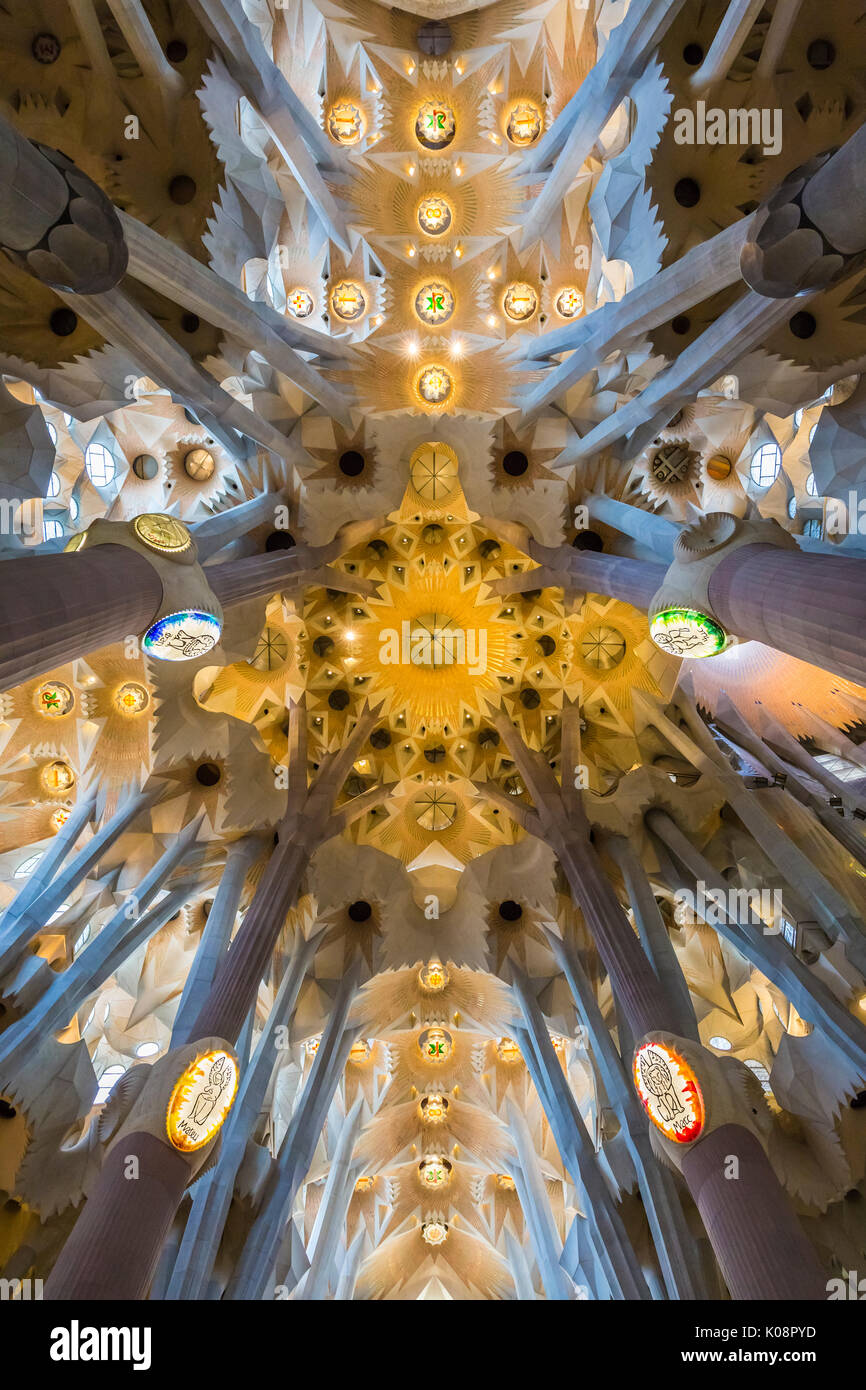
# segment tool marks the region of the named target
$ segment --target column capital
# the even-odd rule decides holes
[[[718,565],[734,551],[747,546],[772,546],[780,549],[799,550],[795,539],[773,519],[746,519],[722,512],[707,513],[682,529],[674,542],[672,563],[647,609],[651,636],[658,646],[673,655],[695,657],[713,655],[724,649],[731,636],[713,609],[709,594],[712,577]]]
[[[684,1156],[709,1135],[724,1126],[735,1125],[750,1132],[766,1152],[772,1121],[758,1080],[744,1063],[735,1058],[714,1056],[696,1041],[660,1031],[653,1031],[644,1035],[636,1044],[632,1065],[632,1081],[651,1123],[651,1140],[656,1152],[682,1173]]]
[[[194,539],[186,526],[174,517],[146,512],[130,521],[118,522],[96,519],[84,533],[74,537],[67,549],[90,551],[99,545],[114,545],[131,549],[144,558],[156,573],[162,588],[162,600],[142,636],[142,646],[148,655],[167,660],[193,660],[209,652],[219,642],[223,621],[223,610],[210,585],[208,572],[200,565]]]

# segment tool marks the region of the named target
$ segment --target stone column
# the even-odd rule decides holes
[[[156,573],[144,558],[118,546],[104,546],[78,554],[24,556],[0,562],[0,687],[4,690],[146,628],[162,598],[162,586]]]
[[[128,636],[140,636],[157,615],[164,596],[163,581],[153,563],[128,545],[88,542],[75,552],[53,555],[30,554],[0,561],[0,690],[6,690]],[[308,556],[291,551],[252,556],[222,564],[208,565],[203,577],[212,594],[225,607],[279,592],[290,592],[319,583],[348,592],[365,594],[375,592],[373,583],[321,565],[307,566]],[[103,528],[114,526],[124,529],[121,523],[102,523]]]
[[[705,1225],[731,1297],[738,1300],[790,1301],[823,1300],[827,1297],[826,1276],[759,1141],[749,1130],[735,1124],[724,1124],[690,1147],[682,1158],[682,1171]],[[731,1179],[732,1160],[736,1160],[738,1176]]]
[[[174,1022],[171,1045],[178,1046],[190,1040],[190,1028],[203,1006],[220,963],[226,955],[248,871],[261,848],[261,843],[252,835],[229,844],[223,871],[183,991]]]
[[[78,1225],[67,1240],[46,1283],[44,1296],[50,1300],[139,1300],[145,1297],[163,1246],[190,1176],[187,1159],[149,1132],[131,1134],[109,1151],[97,1185],[84,1210],[89,1214],[87,1240],[77,1239]],[[137,1165],[138,1176],[134,1182],[128,1178],[132,1159]],[[149,1215],[146,1222],[140,1220],[143,1210]],[[129,1200],[133,1188],[135,1200]]]
[[[651,884],[638,855],[624,836],[612,835],[603,838],[602,845],[621,871],[643,949],[674,1007],[677,1034],[699,1041],[699,1034],[690,992],[652,890]]]
[[[709,597],[713,610],[726,630],[761,642],[860,684],[866,684],[866,560],[804,553],[756,543],[721,558],[709,582]]]

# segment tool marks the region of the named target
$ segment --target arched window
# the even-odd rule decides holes
[[[750,475],[753,482],[760,488],[769,488],[780,472],[782,454],[779,446],[775,441],[762,444],[753,454],[750,467]]]
[[[721,1035],[713,1035],[708,1040],[710,1045],[717,1050],[724,1051],[730,1051],[732,1048],[732,1044],[729,1039]]]
[[[48,493],[48,497],[53,498],[59,495],[61,490],[61,481],[59,475],[56,471],[52,471],[49,481]]]
[[[17,879],[27,877],[32,873],[42,856],[42,851],[29,857],[21,862],[14,871],[13,877]]]
[[[99,1086],[94,1101],[94,1105],[100,1105],[106,1102],[119,1079],[125,1072],[126,1068],[118,1064],[106,1068],[99,1078]]]
[[[58,520],[49,518],[44,520],[43,525],[43,541],[49,541],[57,539],[63,536],[64,532],[62,524]]]
[[[85,467],[90,479],[96,487],[105,487],[114,481],[118,469],[114,458],[108,449],[100,443],[92,443],[87,446],[85,453]]]
[[[160,1051],[159,1044],[153,1041],[146,1041],[139,1044],[135,1049],[135,1056],[138,1058],[147,1058],[152,1056]]]
[[[806,491],[809,496],[814,497],[818,496],[818,491],[814,473],[810,473],[806,481]]]

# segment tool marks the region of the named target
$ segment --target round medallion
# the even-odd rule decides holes
[[[50,717],[60,717],[69,713],[74,706],[75,698],[71,689],[64,683],[57,681],[47,681],[38,688],[35,697],[35,704],[40,713]]]
[[[188,476],[195,481],[205,481],[211,477],[215,470],[215,463],[212,454],[205,448],[198,446],[188,450],[184,457],[184,469]]]
[[[155,658],[174,661],[193,660],[210,651],[218,642],[221,630],[221,622],[213,615],[202,611],[188,610],[164,616],[152,624],[142,639],[142,645],[145,652]]]
[[[515,282],[507,287],[503,299],[503,309],[507,317],[514,322],[523,322],[529,320],[536,313],[538,306],[538,297],[534,288],[526,282]]]
[[[417,493],[427,502],[442,503],[455,493],[458,483],[458,462],[456,454],[447,444],[437,443],[423,443],[413,454],[410,461],[410,473],[412,485]]]
[[[618,665],[626,654],[626,643],[619,630],[607,625],[601,625],[591,629],[585,633],[580,642],[580,653],[584,661],[590,666],[600,670],[608,670]]]
[[[714,481],[724,481],[729,477],[732,471],[732,464],[730,459],[721,455],[713,455],[708,460],[706,464],[706,471],[707,477]]]
[[[687,1144],[698,1138],[702,1131],[705,1117],[705,1106],[699,1082],[690,1065],[671,1045],[654,1040],[645,1042],[636,1050],[633,1063],[633,1076],[635,1087],[651,1121],[670,1141]]]
[[[421,1119],[427,1123],[439,1123],[446,1118],[449,1106],[449,1100],[439,1093],[430,1093],[422,1097],[419,1103],[418,1112]]]
[[[432,832],[443,831],[455,822],[457,812],[457,801],[455,796],[445,791],[434,790],[423,793],[414,803],[415,817],[419,826]]]
[[[542,115],[540,109],[532,102],[522,102],[513,107],[509,115],[506,127],[507,138],[511,143],[521,147],[532,144],[540,135],[542,127]]]
[[[421,1032],[418,1038],[418,1046],[425,1059],[431,1062],[440,1062],[445,1060],[453,1053],[453,1038],[448,1031],[438,1026],[433,1026]]]
[[[188,1153],[200,1149],[218,1132],[234,1101],[238,1084],[238,1069],[236,1059],[226,1050],[214,1050],[198,1058],[187,1067],[177,1081],[171,1095],[166,1114],[166,1130],[169,1141],[175,1148]]]
[[[415,134],[420,144],[429,150],[440,150],[450,145],[456,135],[456,122],[453,110],[446,102],[436,100],[425,102],[419,109],[415,123]]]
[[[311,294],[305,288],[297,287],[289,291],[287,298],[287,309],[292,316],[298,319],[304,319],[312,315],[315,309],[315,302]]]
[[[367,301],[362,287],[355,282],[349,281],[341,281],[331,290],[329,302],[332,312],[341,320],[347,322],[357,321],[365,314],[367,307]]]
[[[144,513],[135,518],[133,524],[134,531],[138,538],[153,549],[166,552],[180,552],[185,550],[191,545],[191,536],[185,525],[176,518],[159,514]]]
[[[428,1188],[441,1188],[447,1186],[451,1175],[452,1165],[447,1159],[433,1155],[426,1155],[419,1164],[419,1175],[422,1182]]]
[[[448,201],[442,195],[432,194],[424,198],[419,205],[417,211],[417,219],[420,229],[429,236],[439,236],[448,231],[451,226],[453,218],[453,211]]]
[[[447,321],[452,316],[455,305],[453,293],[446,285],[436,282],[423,285],[415,296],[414,305],[415,313],[421,321],[430,326],[437,326]]]
[[[149,692],[141,683],[129,681],[122,684],[115,692],[113,698],[114,705],[119,713],[130,716],[138,714],[146,709],[150,700]]]
[[[684,608],[669,608],[653,616],[650,625],[650,635],[657,646],[675,656],[694,658],[711,657],[723,651],[729,641],[726,632],[714,619],[698,611]]]
[[[448,972],[440,961],[433,959],[419,971],[419,983],[424,990],[431,992],[438,992],[445,988],[449,981]]]
[[[453,388],[453,381],[448,371],[440,365],[432,365],[423,369],[417,378],[416,387],[419,397],[428,405],[443,405],[451,396]]]
[[[359,107],[348,101],[340,101],[330,107],[327,117],[327,128],[330,138],[339,145],[350,146],[357,144],[362,137],[364,126],[363,113]]]
[[[447,1238],[448,1228],[446,1223],[440,1221],[424,1222],[421,1227],[421,1233],[422,1237],[427,1244],[433,1246],[438,1246],[443,1244]]]
[[[76,780],[76,776],[71,766],[65,762],[58,759],[43,766],[40,772],[40,783],[43,789],[50,794],[64,793],[73,787]]]
[[[583,313],[584,303],[584,297],[582,292],[575,287],[566,287],[559,291],[555,300],[555,308],[558,315],[565,320],[570,320]]]

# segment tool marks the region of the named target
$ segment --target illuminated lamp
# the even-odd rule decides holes
[[[521,322],[528,321],[536,313],[538,306],[538,297],[534,288],[526,282],[514,282],[506,288],[502,303],[503,310],[508,318],[514,322]]]
[[[363,114],[359,107],[347,100],[332,104],[328,112],[326,125],[329,136],[336,143],[343,146],[351,146],[357,144],[362,137],[364,126]]]
[[[557,295],[554,302],[557,314],[563,319],[570,320],[581,314],[584,307],[584,297],[581,291],[574,287],[565,287]]]
[[[421,1234],[424,1241],[431,1246],[438,1246],[444,1243],[447,1237],[448,1227],[446,1223],[440,1221],[424,1222],[421,1227]]]
[[[515,1063],[521,1060],[521,1055],[519,1047],[514,1039],[507,1037],[502,1037],[497,1045],[497,1053],[500,1060],[509,1064]]]
[[[427,1187],[436,1188],[444,1188],[450,1180],[452,1165],[447,1159],[434,1155],[426,1155],[419,1164],[419,1175],[423,1184]]]
[[[511,143],[523,147],[531,144],[540,136],[542,125],[542,117],[541,112],[535,104],[527,101],[519,103],[512,108],[506,126],[506,136]]]
[[[299,319],[304,319],[312,315],[315,309],[315,302],[312,295],[305,289],[300,287],[295,287],[287,294],[287,309],[292,316]]]
[[[453,1054],[453,1039],[450,1033],[439,1026],[431,1026],[420,1034],[418,1040],[418,1046],[423,1056],[429,1061],[438,1063],[444,1061]]]
[[[346,322],[358,321],[365,313],[367,309],[367,301],[362,287],[353,281],[340,281],[331,291],[329,301],[332,312],[340,319]]]
[[[439,1093],[431,1093],[422,1097],[419,1103],[419,1115],[422,1120],[429,1123],[438,1123],[444,1120],[447,1116],[449,1105],[448,1099]]]
[[[443,367],[439,365],[432,365],[423,369],[416,380],[416,390],[424,403],[430,405],[443,405],[452,394],[453,382],[450,373]]]
[[[416,294],[414,301],[414,309],[417,316],[421,321],[430,326],[436,326],[447,321],[454,313],[455,303],[452,291],[444,284],[435,282],[423,285]]]
[[[428,150],[440,150],[451,144],[456,134],[456,120],[453,109],[445,102],[433,99],[422,104],[418,111],[415,122],[415,135],[421,145]]]
[[[449,974],[439,960],[433,959],[419,971],[419,983],[423,989],[432,992],[442,991],[449,982]]]
[[[448,201],[442,195],[434,194],[426,197],[422,200],[417,209],[417,219],[420,229],[429,236],[442,236],[450,228],[453,218],[453,211]]]
[[[74,706],[75,700],[73,692],[65,683],[57,681],[47,681],[38,688],[35,697],[35,704],[38,711],[49,717],[60,717],[69,713]]]
[[[145,687],[137,682],[125,682],[114,692],[113,701],[115,708],[121,713],[128,716],[136,715],[146,709],[150,700],[149,693]]]
[[[65,793],[75,785],[76,775],[69,764],[60,760],[55,760],[42,767],[40,774],[40,783],[44,790],[50,794]]]

